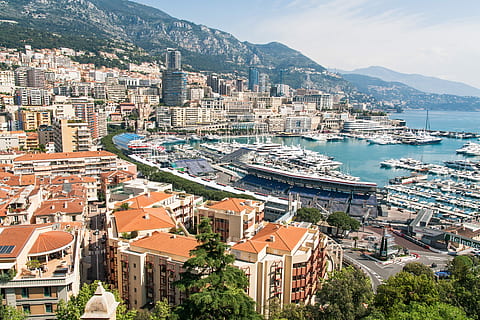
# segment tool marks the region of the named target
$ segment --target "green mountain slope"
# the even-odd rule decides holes
[[[182,52],[185,64],[190,65],[192,69],[216,72],[238,72],[245,75],[249,66],[253,65],[270,75],[272,82],[278,81],[278,74],[281,69],[289,71],[298,70],[287,77],[291,85],[315,87],[328,90],[325,85],[348,87],[348,83],[338,78],[330,78],[322,75],[323,67],[299,52],[279,43],[272,43],[260,45],[240,41],[228,33],[172,17],[160,10],[133,2],[124,0],[12,0],[8,1],[0,1],[0,20],[12,20],[19,23],[9,28],[19,28],[23,30],[30,28],[43,34],[38,37],[51,39],[45,43],[51,42],[66,46],[77,39],[96,39],[103,43],[86,42],[84,49],[95,52],[100,50],[111,51],[108,46],[134,50],[143,49],[159,60],[167,47],[177,48]],[[0,31],[0,44],[13,45],[8,33]],[[313,73],[313,77],[306,76],[306,72]],[[35,48],[38,41],[32,41]],[[54,34],[53,38],[47,33]]]

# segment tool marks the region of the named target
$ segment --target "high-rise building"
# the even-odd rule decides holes
[[[169,48],[168,47],[166,54],[166,66],[167,70],[172,70],[181,71],[181,52],[177,50]]]
[[[60,119],[56,120],[53,125],[54,131],[54,136],[55,148],[57,152],[65,152],[86,151],[90,151],[92,147],[92,140],[90,131],[88,125],[84,122],[80,120]]]
[[[166,60],[167,70],[163,71],[162,88],[163,102],[168,106],[182,106],[187,99],[187,74],[181,71],[181,56],[180,52],[172,49],[168,49],[166,55]]]
[[[248,88],[250,91],[258,91],[259,81],[259,73],[258,69],[254,67],[250,67],[249,69]]]

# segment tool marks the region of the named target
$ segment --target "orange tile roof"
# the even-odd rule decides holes
[[[15,175],[9,176],[3,175],[3,183],[10,186],[23,186],[34,185],[35,183],[35,176],[33,175]]]
[[[29,254],[35,254],[46,253],[66,247],[74,241],[74,236],[68,232],[60,231],[49,231],[43,233],[39,235],[37,239],[30,249]]]
[[[85,200],[79,199],[54,199],[48,200],[43,202],[40,208],[39,208],[34,212],[34,216],[38,216],[53,215],[59,212],[67,214],[82,213],[86,204]]]
[[[20,226],[16,226],[6,227],[0,228],[0,246],[14,246],[13,250],[8,254],[0,254],[0,259],[5,258],[13,258],[18,256],[25,245],[29,239],[32,235],[37,226],[33,225],[24,225]]]
[[[231,247],[234,249],[247,252],[256,253],[258,254],[261,251],[267,246],[267,243],[259,241],[250,240],[246,240],[248,241],[238,243]]]
[[[258,232],[255,236],[250,239],[250,241],[259,243],[263,243],[274,249],[286,251],[291,251],[295,248],[305,235],[309,229],[290,226],[286,226],[279,224],[272,223],[268,223],[265,227]],[[244,243],[240,243],[233,246],[232,249],[244,250],[248,252],[255,252],[250,250]],[[259,244],[249,244],[254,245],[259,249]]]
[[[14,162],[27,161],[34,161],[49,160],[69,158],[82,158],[97,157],[116,156],[115,154],[105,151],[84,151],[80,152],[76,152],[54,153],[49,153],[27,154],[18,157],[13,160]]]
[[[140,209],[135,209],[115,212],[114,214],[116,226],[119,233],[137,231],[163,229],[175,227],[175,222],[168,214],[164,208],[144,208]]]
[[[220,201],[208,206],[209,208],[218,210],[233,211],[237,213],[239,213],[245,210],[249,212],[255,209],[247,204],[245,199],[233,198],[228,198],[221,201]],[[254,201],[253,201],[252,203],[259,203]]]
[[[117,207],[121,207],[122,204],[127,203],[131,209],[135,209],[148,207],[154,205],[167,199],[174,196],[173,194],[169,194],[164,192],[148,192],[150,193],[140,195],[123,201],[115,205]]]
[[[153,232],[152,235],[133,242],[130,245],[143,248],[158,252],[180,256],[187,258],[191,257],[190,256],[190,251],[196,248],[198,244],[197,240],[194,238],[162,232]]]

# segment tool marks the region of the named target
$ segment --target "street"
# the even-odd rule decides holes
[[[105,262],[105,242],[103,238],[106,234],[104,223],[104,209],[100,208],[96,210],[91,210],[89,217],[90,219],[90,229],[88,233],[89,241],[89,253],[91,261],[91,266],[88,272],[88,280],[92,281],[97,280],[105,281],[106,278],[104,260]]]

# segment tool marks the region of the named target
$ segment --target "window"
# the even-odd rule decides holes
[[[21,306],[23,307],[23,312],[29,314],[30,312],[30,305],[25,305]]]
[[[44,287],[44,296],[47,297],[51,297],[51,287]]]
[[[29,296],[29,289],[27,288],[22,288],[22,290],[21,294],[22,298],[28,298]]]
[[[53,313],[53,308],[52,304],[45,304],[45,313]]]

